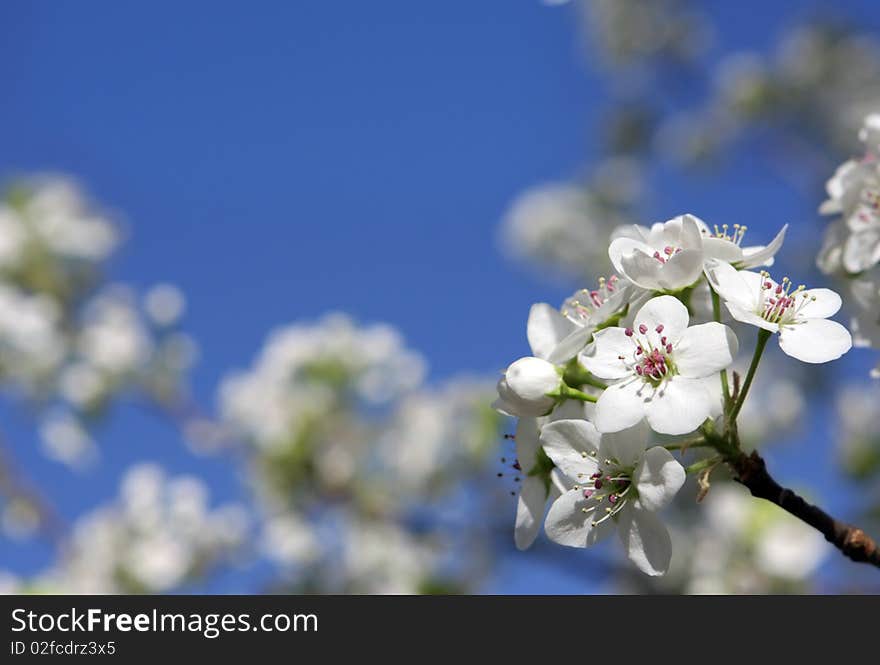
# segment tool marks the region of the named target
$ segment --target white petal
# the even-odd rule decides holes
[[[559,497],[552,505],[547,515],[545,523],[545,531],[550,539],[559,544],[572,547],[586,547],[594,544],[609,534],[614,528],[614,521],[609,519],[593,528],[592,522],[600,517],[601,506],[596,510],[597,503],[591,499],[585,499],[581,490],[570,490]],[[583,508],[587,508],[588,512],[584,512]]]
[[[631,337],[627,337],[623,328],[615,327],[610,327],[594,333],[594,341],[580,354],[579,359],[583,366],[591,373],[598,377],[605,379],[618,379],[632,374],[632,370],[627,367],[621,356],[625,358],[632,358],[635,350],[635,345]]]
[[[531,307],[527,327],[527,336],[533,355],[542,359],[547,359],[559,343],[572,332],[575,327],[573,323],[566,318],[556,309],[545,303],[537,303]]]
[[[852,337],[847,329],[837,322],[825,319],[809,319],[800,323],[784,326],[780,332],[779,341],[780,348],[788,355],[807,363],[822,363],[831,361],[840,357],[852,347]]]
[[[598,453],[601,436],[592,423],[584,420],[564,420],[554,422],[544,426],[541,433],[541,441],[545,452],[559,469],[572,480],[577,481],[580,473],[588,476],[597,471],[598,465],[594,455]]]
[[[538,477],[524,477],[522,481],[517,506],[514,536],[516,547],[521,550],[525,550],[533,544],[539,530],[545,507],[547,492],[543,479]]]
[[[552,503],[560,496],[573,488],[574,483],[558,470],[554,468],[550,473],[551,483],[550,493],[548,498]]]
[[[612,241],[609,247],[609,258],[617,273],[626,274],[622,261],[624,256],[629,256],[637,252],[643,255],[651,256],[655,250],[644,242],[638,240],[630,237],[618,237]]]
[[[842,212],[842,206],[839,200],[828,199],[822,202],[818,208],[818,212],[823,215],[827,215],[836,214]]]
[[[719,375],[714,375],[698,380],[702,381],[710,396],[710,418],[716,418],[723,414],[724,402],[722,388]]]
[[[556,390],[562,381],[555,365],[535,357],[526,357],[518,360],[509,366],[505,373],[503,382],[499,382],[497,388],[502,399],[509,405],[515,408],[518,414],[526,416],[533,416],[544,415],[550,412],[555,403],[554,399],[548,395]]]
[[[738,350],[738,341],[732,330],[727,326],[714,322],[710,322],[688,328],[674,348],[674,360],[676,368],[682,376],[694,378],[705,377],[724,369],[732,363]]]
[[[564,364],[576,356],[586,345],[590,341],[593,334],[593,327],[575,327],[575,329],[560,342],[547,357],[548,362],[559,365]]]
[[[654,224],[649,234],[649,243],[660,250],[670,245],[675,248],[700,250],[702,248],[703,234],[702,230],[709,228],[703,221],[691,214],[687,213],[671,219],[663,223]]]
[[[804,290],[800,295],[796,296],[796,305],[800,306],[798,310],[798,318],[829,318],[838,312],[842,305],[841,297],[835,292],[829,289],[821,288]],[[801,299],[807,300],[801,305]]]
[[[536,418],[524,417],[518,420],[515,432],[515,443],[517,458],[523,468],[526,472],[535,464],[537,452],[540,445],[539,435],[540,433],[538,423]]]
[[[554,408],[553,412],[546,418],[546,422],[553,422],[562,420],[581,419],[591,420],[591,416],[594,410],[595,404],[588,402],[582,402],[575,400],[565,400]],[[598,390],[590,387],[586,387],[589,391],[594,392],[598,398]]]
[[[726,303],[732,303],[746,310],[751,310],[756,305],[758,293],[757,288],[753,291],[743,275],[728,263],[709,259],[706,263],[705,273],[712,287]]]
[[[613,384],[603,391],[596,405],[594,422],[597,430],[604,433],[615,432],[631,427],[637,423],[644,417],[646,396],[650,395],[650,390],[641,379],[632,379]]]
[[[868,269],[880,261],[880,227],[860,231],[851,235],[844,244],[842,261],[847,271],[851,273],[857,273]]]
[[[657,276],[657,281],[662,289],[672,291],[678,290],[694,284],[699,278],[702,272],[704,258],[701,249],[685,249],[676,253],[663,264]]]
[[[515,407],[510,405],[503,399],[499,397],[491,404],[491,408],[506,416],[516,416]]]
[[[849,231],[845,224],[842,220],[836,220],[827,226],[824,236],[822,245],[816,260],[817,267],[825,274],[832,274],[842,269],[842,260],[843,246],[849,236]]]
[[[676,376],[665,381],[645,406],[646,417],[651,427],[655,432],[673,435],[685,434],[694,431],[712,414],[712,398],[703,380]]]
[[[764,247],[755,247],[745,248],[743,252],[743,259],[739,265],[744,268],[756,267],[765,265],[769,265],[775,255],[781,247],[784,241],[788,226],[786,223],[770,243]]]
[[[633,224],[616,226],[611,232],[610,237],[612,241],[618,238],[628,238],[638,240],[647,243],[650,232],[649,228],[639,225]]]
[[[703,237],[703,244],[704,260],[710,258],[726,262],[731,264],[740,262],[744,259],[743,251],[740,246],[733,242],[722,238],[712,237]]]
[[[655,514],[634,505],[630,510],[621,510],[618,526],[619,535],[630,560],[644,573],[653,576],[664,575],[668,569],[671,558],[671,539],[665,526]]]
[[[780,329],[777,324],[769,322],[765,320],[752,311],[744,309],[733,303],[726,302],[725,305],[732,317],[738,321],[759,327],[772,332],[776,332]]]
[[[702,249],[703,236],[701,230],[701,226],[706,227],[705,223],[694,215],[687,213],[675,219],[680,220],[681,228],[678,245],[684,249]]]
[[[651,338],[665,336],[670,344],[677,342],[687,328],[689,320],[689,315],[686,307],[679,299],[666,295],[653,298],[646,303],[636,314],[633,327],[638,330],[642,324],[646,327]],[[662,333],[655,333],[659,324],[663,326]]]
[[[640,503],[646,510],[657,511],[669,504],[683,485],[686,479],[686,474],[684,469],[668,450],[660,446],[655,446],[645,452],[633,475],[633,481],[636,485]]]
[[[614,458],[623,466],[633,466],[644,453],[651,431],[646,421],[642,419],[635,426],[617,432],[602,434],[600,456]]]
[[[631,253],[622,255],[618,272],[638,286],[652,290],[659,290],[667,288],[661,285],[660,274],[663,265],[651,255],[637,249]]]

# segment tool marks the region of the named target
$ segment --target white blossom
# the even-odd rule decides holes
[[[145,592],[160,593],[175,589],[203,573],[213,564],[231,555],[244,541],[247,525],[243,510],[234,503],[211,510],[207,503],[207,489],[201,481],[188,476],[168,477],[159,466],[141,463],[130,468],[123,478],[118,501],[98,508],[76,520],[67,556],[37,578],[39,584],[56,592],[97,594]]]
[[[551,505],[545,526],[548,536],[557,543],[575,547],[587,547],[597,543],[616,529],[631,561],[643,572],[649,575],[663,575],[668,569],[672,551],[669,533],[655,513],[670,503],[685,481],[685,470],[664,447],[656,446],[646,449],[651,430],[642,422],[613,434],[600,434],[590,422],[579,420],[561,420],[543,427],[541,439],[545,452],[573,485]]]
[[[689,317],[686,307],[673,296],[662,296],[649,300],[636,314],[632,328],[610,327],[596,333],[592,344],[581,354],[580,359],[585,368],[596,376],[615,381],[603,391],[596,404],[595,425],[600,432],[614,432],[629,428],[645,417],[654,431],[667,434],[683,434],[694,430],[715,412],[716,403],[705,379],[730,365],[738,349],[736,337],[727,326],[714,322],[688,327]]]
[[[551,184],[530,188],[513,201],[502,222],[502,237],[505,248],[512,254],[566,273],[583,276],[589,266],[605,260],[604,249],[611,229],[622,221],[609,214],[585,188],[569,184]]]
[[[876,140],[880,115],[867,116],[859,137],[866,146],[866,153],[862,158],[849,160],[841,165],[825,186],[829,197],[820,208],[820,213],[838,215],[839,219],[829,226],[818,260],[819,267],[826,273],[838,272],[859,273],[868,269],[880,262],[880,158]]]
[[[835,292],[825,288],[805,289],[802,285],[792,291],[793,284],[786,276],[781,283],[774,282],[766,272],[739,271],[724,262],[716,262],[707,273],[714,289],[723,299],[730,314],[737,320],[778,334],[780,347],[787,355],[809,363],[823,363],[839,358],[852,347],[851,335],[841,324],[829,320],[841,307],[841,299]]]
[[[186,299],[181,290],[172,284],[160,284],[151,288],[144,297],[144,308],[147,314],[156,325],[167,327],[176,324],[184,314],[186,307]]]
[[[616,272],[638,286],[653,291],[677,291],[693,285],[702,274],[704,257],[701,227],[701,223],[694,215],[685,214],[663,223],[654,224],[650,229],[638,226],[633,227],[633,237],[619,237],[613,240],[609,248],[609,256]]]

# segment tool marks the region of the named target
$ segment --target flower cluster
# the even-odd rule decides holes
[[[156,464],[142,463],[129,468],[122,480],[119,498],[84,515],[74,524],[68,553],[55,564],[16,590],[20,593],[30,592],[76,594],[160,593],[181,587],[207,574],[222,562],[230,559],[246,542],[249,526],[246,510],[240,504],[230,503],[213,508],[209,504],[208,489],[202,480],[192,476],[169,477]]]
[[[425,386],[425,360],[388,324],[360,325],[347,315],[335,313],[313,322],[288,325],[272,333],[250,368],[229,374],[221,383],[218,396],[224,441],[246,460],[249,482],[256,490],[259,552],[278,570],[282,590],[373,593],[413,593],[444,580],[443,554],[452,545],[427,500],[449,501],[456,484],[481,471],[498,435],[500,417],[488,405],[493,383],[461,376],[440,386]],[[461,553],[472,543],[455,544],[459,557],[476,566],[478,552]]]
[[[880,259],[880,113],[866,116],[859,138],[864,145],[864,153],[858,158],[848,160],[840,166],[827,184],[828,199],[820,206],[820,212],[837,217],[826,230],[823,246],[817,260],[818,267],[827,274],[833,274],[849,281],[854,305],[852,324],[855,345],[863,347],[880,348]],[[880,364],[871,374],[880,379]]]
[[[96,451],[89,430],[99,414],[104,413],[121,393],[132,392],[163,409],[187,400],[186,375],[197,354],[195,342],[177,328],[185,309],[185,298],[175,286],[159,284],[140,296],[131,287],[120,284],[102,284],[102,266],[118,246],[122,235],[115,217],[93,203],[73,180],[58,176],[33,176],[15,181],[0,200],[0,386],[32,405],[39,416],[44,451],[51,459],[79,468],[95,457]]]
[[[516,429],[517,466],[523,477],[518,500],[515,536],[520,549],[531,545],[543,521],[548,538],[565,546],[588,547],[616,530],[632,563],[649,575],[663,575],[669,568],[672,548],[669,534],[657,515],[685,484],[686,471],[670,452],[695,442],[725,452],[740,445],[735,426],[768,338],[775,334],[784,353],[805,363],[824,363],[841,357],[853,344],[848,330],[830,318],[841,306],[840,296],[827,289],[796,286],[787,276],[776,282],[766,270],[783,244],[786,226],[765,246],[746,245],[746,226],[709,226],[693,215],[686,214],[648,228],[637,226],[616,229],[607,252],[617,274],[567,299],[559,311],[542,302],[531,307],[526,331],[532,354],[511,364],[498,382],[497,411],[520,419]],[[755,352],[743,385],[727,377],[740,347],[736,333],[721,318],[726,313],[737,323],[759,328]],[[711,307],[696,306],[701,292],[708,294]]]

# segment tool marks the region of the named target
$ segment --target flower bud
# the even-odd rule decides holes
[[[498,391],[502,401],[514,416],[535,417],[547,414],[552,408],[556,400],[547,394],[557,392],[562,381],[556,366],[546,361],[533,357],[527,357],[518,360],[508,367],[504,377],[498,382]]]

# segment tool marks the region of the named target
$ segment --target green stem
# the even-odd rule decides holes
[[[689,466],[685,469],[686,473],[690,475],[704,471],[705,469],[713,467],[719,464],[722,460],[722,456],[715,456],[710,458],[706,458],[695,463]]]
[[[575,387],[589,385],[603,390],[607,388],[607,384],[599,380],[582,366],[577,359],[573,359],[565,368],[563,379],[568,386]]]
[[[727,422],[731,423],[735,420],[743,406],[766,344],[772,333],[764,329],[759,329],[757,342],[754,354],[744,382],[737,401],[730,413]]]
[[[724,406],[725,411],[729,410],[730,400],[730,393],[727,373],[726,369],[722,369],[720,372],[723,394]],[[710,284],[710,289],[712,301],[713,315],[715,321],[721,323],[720,299],[718,294]]]
[[[575,389],[564,384],[560,386],[559,392],[559,396],[565,399],[571,399],[586,402],[596,403],[599,399],[596,397]]]
[[[678,443],[663,445],[664,448],[670,451],[681,450],[693,448],[708,447],[716,447],[711,443],[707,442],[703,437],[699,437],[699,438],[688,440]]]

